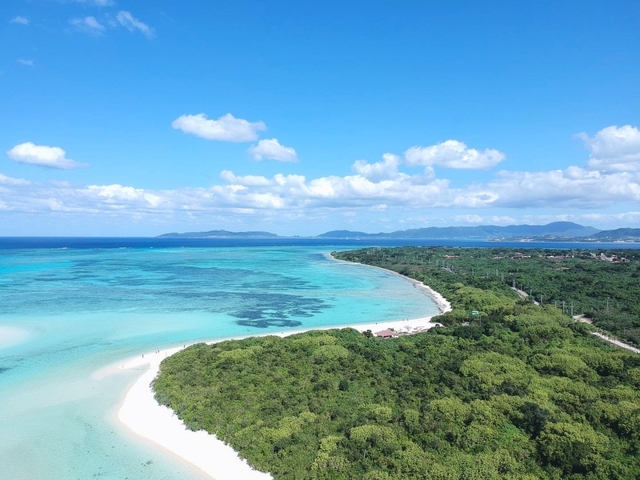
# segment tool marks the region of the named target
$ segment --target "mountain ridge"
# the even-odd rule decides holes
[[[224,230],[212,230],[210,231],[202,232],[168,233],[157,236],[156,238],[279,238],[279,235],[268,232],[260,231],[232,232]]]
[[[341,230],[335,230],[306,238],[341,239],[486,239],[491,240],[521,238],[571,239],[580,238],[593,238],[606,232],[615,232],[613,231],[602,231],[593,227],[580,225],[572,222],[554,222],[544,225],[530,225],[526,224],[503,226],[489,225],[471,226],[429,227],[394,231],[390,232],[368,233],[359,231]],[[287,238],[270,232],[260,231],[232,232],[224,230],[212,230],[204,232],[166,233],[157,238]],[[637,230],[640,238],[640,229],[617,229],[621,230]]]
[[[640,241],[640,228],[618,228],[618,229],[602,231],[595,234],[589,237],[599,241]]]
[[[392,239],[459,239],[463,238],[476,239],[488,239],[534,237],[547,237],[578,238],[589,237],[601,232],[600,230],[589,226],[584,226],[571,222],[553,222],[546,225],[519,225],[499,226],[493,225],[445,227],[429,227],[396,231],[387,233],[383,232],[371,234],[363,232],[343,230],[337,230],[318,235],[319,238],[328,238],[345,239],[350,238],[379,239],[383,238]]]

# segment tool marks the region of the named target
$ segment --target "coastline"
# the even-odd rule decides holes
[[[416,287],[426,290],[428,295],[436,304],[441,314],[451,311],[452,308],[450,302],[443,297],[440,293],[424,283],[391,270],[386,269],[382,267],[343,260],[335,258],[331,253],[327,253],[326,257],[336,262],[343,263],[347,265],[353,265],[364,266],[381,270],[388,273],[398,276],[412,283]]]
[[[118,411],[118,419],[131,431],[137,435],[153,442],[189,463],[215,479],[223,480],[240,478],[250,480],[263,480],[272,478],[270,474],[254,470],[230,446],[203,430],[196,432],[189,430],[171,409],[156,402],[151,384],[158,374],[161,361],[189,345],[185,345],[145,354],[128,360],[116,367],[108,367],[95,373],[100,376],[119,370],[147,368],[130,389]],[[387,321],[352,325],[338,325],[320,328],[310,328],[284,332],[242,336],[205,342],[210,345],[228,340],[237,340],[257,336],[275,335],[283,337],[314,330],[326,330],[342,328],[353,328],[361,332],[369,330],[375,332],[386,329],[392,329],[401,334],[410,334],[425,331],[440,324],[430,322],[434,315],[412,319]],[[380,267],[375,267],[409,280],[417,288],[424,289],[429,297],[435,302],[441,314],[451,310],[451,305],[442,295],[423,283]],[[354,265],[363,265],[350,262],[343,262]],[[329,255],[332,260],[341,262]]]

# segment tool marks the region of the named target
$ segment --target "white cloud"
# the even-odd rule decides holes
[[[29,25],[30,22],[28,18],[26,17],[21,16],[17,16],[10,20],[10,23],[14,23],[24,25]]]
[[[208,140],[214,140],[234,142],[244,142],[253,141],[258,138],[257,132],[266,130],[266,125],[262,122],[250,122],[246,120],[235,118],[230,112],[216,120],[208,119],[204,113],[194,115],[183,115],[172,122],[172,127]]]
[[[28,142],[14,146],[11,150],[7,151],[7,155],[15,161],[25,163],[52,168],[68,170],[88,166],[86,163],[80,163],[65,157],[66,153],[64,150],[58,147],[40,146],[36,145],[31,142]]]
[[[279,143],[278,139],[275,138],[271,139],[264,139],[259,141],[257,145],[250,147],[248,151],[256,161],[260,161],[265,159],[269,159],[284,162],[297,162],[298,160],[297,153],[293,148],[284,146]]]
[[[622,172],[627,171],[631,172],[640,171],[640,130],[630,125],[626,125],[621,127],[613,126],[606,127],[595,134],[594,137],[589,137],[585,132],[575,135],[582,140],[590,153],[588,166],[593,169],[604,171],[615,171]]]
[[[496,177],[487,184],[488,189],[498,193],[499,197],[492,203],[496,206],[503,206],[511,208],[557,207],[566,208],[596,208],[610,205],[620,202],[640,202],[640,178],[636,175],[621,172],[609,174],[573,166],[563,170],[535,172],[499,172]]]
[[[131,32],[138,31],[144,34],[148,38],[152,38],[154,34],[153,30],[146,24],[132,16],[131,12],[125,11],[119,11],[116,16],[116,20],[118,24],[119,24]]]
[[[86,188],[89,192],[105,199],[107,203],[111,205],[124,202],[135,202],[141,200],[147,203],[152,207],[158,207],[162,201],[161,197],[153,193],[147,192],[143,189],[136,189],[132,187],[124,186],[117,184],[104,186],[91,185]]]
[[[447,223],[478,224],[510,224],[518,222],[541,223],[562,219],[592,223],[638,223],[640,219],[636,208],[640,201],[640,172],[607,172],[573,166],[563,169],[533,172],[499,171],[487,182],[454,186],[448,179],[437,178],[429,164],[424,172],[409,174],[401,171],[403,162],[397,155],[385,154],[380,162],[370,163],[360,160],[353,164],[353,173],[345,176],[334,175],[311,178],[301,175],[237,175],[226,169],[220,173],[221,181],[207,188],[149,189],[118,184],[81,186],[62,182],[42,184],[0,175],[0,203],[4,211],[23,212],[69,212],[97,216],[104,215],[138,219],[153,218],[160,220],[180,216],[199,219],[224,218],[234,223],[239,215],[252,221],[310,219],[330,219],[340,215],[354,218],[369,217],[372,225],[401,226],[402,219],[408,219],[413,215],[432,216],[433,212],[452,212]],[[55,147],[37,147],[32,144],[21,144],[7,153],[15,159],[48,166],[73,161],[65,158],[65,151]],[[237,133],[227,134],[227,138],[237,138]]]
[[[511,225],[516,223],[516,221],[513,217],[509,216],[505,216],[493,215],[486,216],[474,214],[468,214],[466,215],[456,215],[450,218],[450,222],[452,219],[455,224],[463,223],[475,225]]]
[[[398,176],[398,168],[400,164],[400,158],[396,155],[388,153],[383,155],[383,162],[368,163],[364,160],[357,160],[352,166],[353,171],[357,174],[372,181],[377,181],[385,179],[391,179]]]
[[[33,67],[35,65],[33,60],[22,59],[18,59],[17,62],[21,64],[21,65]]]
[[[228,170],[223,170],[220,175],[220,179],[221,178],[228,183],[240,186],[267,186],[271,183],[268,179],[262,176],[255,176],[251,175],[243,176],[237,176],[232,172]]]
[[[95,17],[91,16],[89,16],[82,18],[77,18],[71,19],[69,23],[73,26],[82,31],[94,35],[100,35],[104,32],[105,28],[102,24],[97,21]]]
[[[221,177],[231,184],[226,187],[238,198],[255,193],[274,195],[280,198],[283,208],[299,208],[303,206],[311,208],[326,207],[335,208],[349,206],[359,206],[378,207],[383,204],[400,205],[444,205],[451,200],[448,191],[448,180],[435,180],[427,184],[419,181],[415,182],[413,177],[405,174],[398,174],[397,178],[372,181],[360,175],[353,175],[342,177],[334,176],[322,177],[308,180],[305,176],[276,174],[271,178],[256,176],[239,177],[226,170]]]
[[[506,159],[505,154],[495,149],[486,149],[482,152],[468,147],[465,143],[455,140],[448,140],[439,144],[427,147],[411,147],[405,153],[405,160],[408,165],[437,166],[455,169],[489,169]]]
[[[519,212],[530,211],[541,221],[540,208],[554,209],[581,208],[584,216],[601,214],[607,206],[637,205],[640,200],[639,178],[626,173],[607,174],[571,167],[564,170],[540,172],[501,172],[491,182],[454,188],[447,179],[434,179],[428,182],[420,175],[408,175],[400,172],[392,178],[367,179],[361,174],[310,178],[300,175],[277,174],[270,177],[255,175],[239,176],[228,170],[221,172],[222,183],[205,188],[187,188],[156,190],[118,184],[82,186],[63,182],[40,184],[0,175],[0,201],[6,210],[25,212],[39,212],[80,213],[93,216],[118,216],[124,218],[170,218],[176,214],[204,220],[218,214],[230,219],[240,215],[262,221],[271,215],[273,219],[330,217],[346,212],[361,214],[387,211],[393,225],[400,227],[400,219],[414,212],[422,214],[430,210],[442,212],[445,207],[456,214],[447,222],[507,224],[524,217],[504,214],[504,208]],[[638,217],[630,214],[619,221],[637,221]],[[492,209],[502,210],[497,216]]]
[[[24,186],[29,185],[32,183],[26,180],[14,178],[6,176],[2,174],[0,174],[0,185],[19,186]]]

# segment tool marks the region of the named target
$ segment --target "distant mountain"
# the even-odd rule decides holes
[[[156,238],[278,238],[278,235],[268,232],[258,231],[236,232],[231,232],[224,230],[212,230],[214,231],[200,232],[172,233],[162,234]]]
[[[593,239],[597,241],[623,241],[640,242],[640,228],[618,228],[620,229],[602,231],[597,233],[590,236],[590,239]]]
[[[595,228],[581,225],[571,222],[555,222],[547,225],[524,225],[498,226],[490,225],[470,227],[431,227],[383,233],[369,234],[362,232],[343,230],[331,231],[317,236],[321,238],[348,239],[360,238],[365,239],[507,239],[537,237],[560,238],[579,238],[592,236],[601,231]]]
[[[465,239],[490,240],[517,240],[528,239],[540,241],[640,241],[640,229],[622,228],[616,230],[602,231],[590,226],[584,226],[571,222],[555,222],[545,225],[521,225],[499,226],[494,225],[446,227],[430,227],[390,232],[368,233],[359,231],[339,230],[330,231],[317,236],[316,238],[329,239]],[[161,235],[157,238],[282,238],[275,234],[263,231],[232,232],[224,230],[213,230],[204,232],[169,233]]]

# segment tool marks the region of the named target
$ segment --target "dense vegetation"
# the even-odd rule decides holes
[[[632,250],[609,251],[605,250],[567,250],[529,249],[518,251],[513,249],[457,248],[406,248],[382,249],[376,248],[336,253],[337,258],[378,266],[399,272],[428,284],[452,301],[458,308],[440,321],[448,325],[454,325],[465,322],[469,317],[471,310],[482,310],[482,305],[469,296],[466,290],[458,291],[457,284],[462,283],[466,286],[508,295],[511,285],[528,293],[538,302],[555,305],[569,315],[585,314],[598,327],[621,339],[640,347],[640,251]]]
[[[389,479],[435,479],[548,478],[631,479],[640,477],[640,356],[609,346],[588,333],[590,326],[575,322],[552,305],[537,306],[519,297],[500,280],[480,282],[480,271],[466,277],[467,283],[450,273],[406,260],[399,267],[414,275],[424,271],[438,280],[430,283],[454,301],[454,311],[446,317],[454,324],[466,317],[459,312],[474,308],[482,314],[471,318],[468,325],[434,329],[426,333],[383,340],[348,329],[300,334],[285,338],[271,336],[190,347],[164,361],[154,385],[158,402],[170,406],[193,430],[206,429],[234,447],[257,469],[271,472],[276,479],[337,478]],[[399,250],[386,250],[385,261]]]

